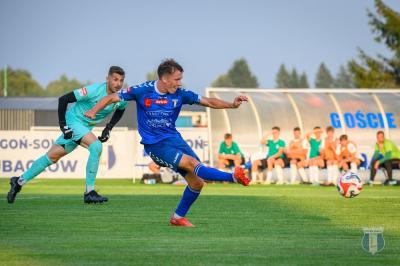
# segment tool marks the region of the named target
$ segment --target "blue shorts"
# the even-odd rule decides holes
[[[190,156],[194,158],[200,162],[200,159],[198,157],[186,142],[181,136],[180,136],[164,139],[154,144],[144,144],[144,148],[146,152],[152,159],[156,164],[162,167],[167,167],[172,169],[180,174],[184,177],[188,173],[184,170],[178,168],[180,161],[182,158],[183,154]]]

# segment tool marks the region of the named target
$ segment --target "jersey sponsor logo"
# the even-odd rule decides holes
[[[146,108],[149,108],[152,104],[152,99],[150,98],[145,98],[144,100],[144,104]]]
[[[156,128],[164,128],[168,127],[168,128],[173,126],[172,120],[167,118],[163,118],[159,119],[150,119],[146,121],[146,123],[149,127]]]
[[[173,113],[173,111],[156,110],[154,111],[146,111],[146,113],[148,116],[155,117],[167,117],[172,115]]]
[[[86,87],[82,87],[84,88],[79,89],[79,91],[78,91],[80,96],[86,96],[88,92],[87,91]]]
[[[160,105],[167,105],[169,101],[168,100],[167,98],[159,98],[155,100],[155,104]]]

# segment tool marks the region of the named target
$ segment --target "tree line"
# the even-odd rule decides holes
[[[80,88],[90,83],[91,82],[81,82],[74,78],[70,79],[65,75],[61,75],[59,79],[50,82],[46,87],[42,87],[36,80],[32,78],[31,74],[26,70],[19,69],[7,68],[6,72],[7,74],[7,96],[40,96],[42,97],[49,96],[49,97],[62,95],[72,90],[73,89]],[[0,96],[4,96],[4,73],[5,69],[0,69]]]
[[[375,36],[375,41],[384,44],[393,55],[389,58],[379,54],[375,58],[366,54],[362,49],[359,49],[359,54],[358,59],[352,59],[345,65],[341,65],[335,77],[323,62],[319,66],[315,78],[314,88],[400,88],[400,13],[392,9],[381,0],[375,0],[375,4],[376,14],[368,10],[369,24]],[[235,61],[227,73],[219,76],[212,84],[213,87],[224,87],[257,88],[259,84],[257,78],[252,74],[248,65],[245,59],[242,58]],[[299,74],[296,68],[289,70],[283,63],[276,74],[275,83],[275,88],[310,88],[306,73]]]
[[[375,57],[368,55],[359,47],[359,58],[349,60],[348,64],[340,67],[334,76],[325,63],[321,63],[316,72],[314,88],[400,88],[400,13],[387,6],[382,0],[375,0],[375,13],[369,10],[367,12],[369,19],[369,24],[375,36],[375,41],[385,45],[391,53],[392,57],[386,57],[380,54]],[[7,71],[8,96],[59,96],[73,89],[81,87],[91,82],[81,82],[73,78],[69,79],[66,75],[62,75],[58,80],[52,81],[45,87],[42,87],[31,75],[27,70],[15,69],[9,68]],[[212,87],[247,88],[259,88],[259,83],[257,77],[252,73],[246,59],[240,58],[234,62],[231,68],[225,73],[217,77],[211,84]],[[296,68],[289,69],[282,63],[276,73],[275,84],[275,88],[310,88],[306,72],[300,74]],[[4,69],[0,69],[0,96],[3,96],[4,73]],[[157,79],[156,71],[152,71],[147,74],[146,78],[149,80]]]

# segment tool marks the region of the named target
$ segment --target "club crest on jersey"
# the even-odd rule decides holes
[[[78,92],[80,96],[86,96],[88,92],[87,91],[86,87],[84,87],[80,89],[79,90]]]
[[[160,105],[167,105],[168,103],[168,99],[166,98],[159,98],[155,100],[155,104]]]
[[[178,99],[172,99],[174,109],[177,105],[178,101]]]
[[[144,104],[146,108],[149,108],[152,104],[152,99],[150,98],[145,98],[144,100]]]

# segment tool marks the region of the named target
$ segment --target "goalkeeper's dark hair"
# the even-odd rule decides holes
[[[121,75],[121,76],[125,76],[125,72],[121,67],[117,66],[111,66],[109,69],[108,75],[110,76],[111,75],[115,73]]]
[[[182,66],[173,59],[164,59],[158,67],[157,71],[158,77],[160,80],[164,75],[168,74],[172,74],[177,70],[181,72],[183,72],[184,71]]]

